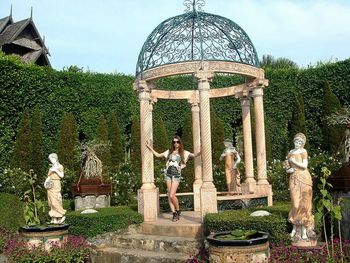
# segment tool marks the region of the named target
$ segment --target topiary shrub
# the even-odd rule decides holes
[[[85,237],[93,237],[104,232],[115,231],[126,228],[132,224],[140,224],[142,221],[142,216],[136,212],[127,207],[110,207],[108,208],[95,209],[99,211],[98,213],[88,214],[82,214],[78,211],[73,212],[69,212],[65,215],[67,216],[66,223],[70,224],[69,233],[75,235],[81,235]]]
[[[269,233],[269,241],[272,243],[280,243],[278,242],[290,243],[290,238],[289,233],[291,230],[291,226],[287,220],[290,207],[290,203],[281,203],[271,207],[263,207],[262,209],[269,211],[272,215],[260,217],[256,217],[248,216],[255,210],[250,210],[252,209],[226,211],[215,214],[207,214],[204,219],[205,233],[207,235],[211,232],[217,232],[230,231],[234,229],[240,229],[244,230],[252,229]]]

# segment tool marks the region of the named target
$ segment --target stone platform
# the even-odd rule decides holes
[[[160,214],[157,222],[151,222],[143,223],[139,226],[131,226],[126,230],[120,232],[106,233],[89,240],[95,247],[95,252],[92,258],[92,263],[127,262],[143,263],[154,262],[167,263],[184,262],[199,252],[200,249],[204,246],[203,231],[199,212],[182,212],[180,221],[172,222],[172,214],[168,213]]]

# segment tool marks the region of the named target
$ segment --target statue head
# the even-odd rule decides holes
[[[49,154],[48,158],[53,165],[55,163],[58,162],[58,155],[56,153],[52,153],[50,154]]]
[[[302,133],[297,133],[294,137],[293,141],[295,145],[296,148],[299,148],[304,147],[304,146],[306,142],[306,136]]]
[[[225,139],[224,142],[223,142],[226,148],[233,148],[233,144],[232,140],[228,139]]]

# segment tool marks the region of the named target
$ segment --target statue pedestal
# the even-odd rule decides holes
[[[89,179],[91,180],[83,180],[80,184],[73,185],[72,190],[75,202],[75,210],[88,209],[98,208],[109,207],[110,205],[112,190],[112,184],[102,184],[99,178],[98,181]]]
[[[29,227],[25,226],[21,227],[21,233],[24,239],[27,243],[29,247],[37,246],[43,244],[44,244],[45,250],[49,251],[54,243],[60,245],[65,242],[68,238],[68,232],[69,224],[62,224],[60,225],[54,225],[43,227],[42,226],[38,227]]]

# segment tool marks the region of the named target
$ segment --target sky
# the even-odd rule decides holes
[[[134,74],[138,55],[147,37],[158,24],[170,17],[184,13],[185,8],[182,0],[49,0],[0,0],[0,18],[8,15],[12,3],[14,20],[18,21],[29,17],[33,6],[33,20],[41,35],[45,37],[51,55],[49,59],[54,69],[60,70],[71,65],[75,65],[86,70],[104,73],[117,73]],[[325,62],[343,60],[350,57],[350,0],[207,0],[203,11],[223,16],[230,19],[242,27],[251,39],[258,53],[259,58],[266,54],[276,57],[285,57],[292,60],[302,67],[312,66],[321,61]]]

